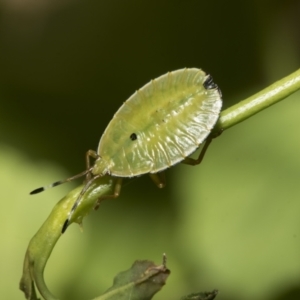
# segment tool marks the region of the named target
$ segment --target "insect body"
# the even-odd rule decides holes
[[[153,80],[137,91],[125,102],[116,113],[104,132],[100,140],[97,152],[90,150],[87,154],[87,167],[86,171],[63,181],[55,182],[52,186],[86,175],[87,179],[86,183],[70,214],[68,219],[64,226],[63,231],[66,229],[73,212],[80,203],[83,195],[94,180],[105,175],[110,175],[118,178],[114,194],[110,197],[118,197],[121,187],[121,178],[138,176],[144,174],[149,173],[154,182],[160,187],[164,186],[163,178],[158,173],[180,162],[194,165],[200,163],[203,157],[204,153],[196,160],[188,157],[205,141],[218,119],[222,104],[221,93],[217,85],[213,82],[212,77],[199,69],[193,68],[191,69],[182,69],[168,73]],[[95,158],[94,166],[90,167],[89,157]],[[40,192],[46,188],[39,188],[31,193]]]

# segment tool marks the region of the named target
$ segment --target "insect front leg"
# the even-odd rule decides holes
[[[91,166],[91,158],[95,159],[99,158],[99,156],[96,151],[92,150],[88,150],[86,153],[86,166],[87,170],[89,170]],[[86,175],[86,179],[88,182],[91,178],[91,172],[88,172]]]
[[[101,202],[106,199],[114,199],[118,197],[119,197],[122,185],[122,178],[117,178],[116,181],[114,188],[113,194],[109,195],[106,195],[99,198],[96,203],[94,207],[94,210],[97,210],[99,207]]]

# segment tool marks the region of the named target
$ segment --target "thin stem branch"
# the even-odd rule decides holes
[[[245,120],[268,107],[282,100],[295,92],[300,89],[300,69],[291,74],[274,83],[261,91],[238,103],[228,108],[222,112],[214,130],[215,132],[227,129]]]

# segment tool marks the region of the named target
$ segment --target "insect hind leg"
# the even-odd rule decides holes
[[[207,139],[197,159],[192,158],[190,157],[186,157],[182,162],[182,163],[193,166],[197,165],[201,163],[210,144],[212,140],[212,138],[208,138],[210,139]]]
[[[205,142],[205,143],[197,159],[191,158],[192,157],[187,157],[180,163],[182,163],[193,166],[200,164],[202,161],[209,146],[214,138],[218,137],[223,131],[223,129],[222,128],[219,132],[209,135]]]

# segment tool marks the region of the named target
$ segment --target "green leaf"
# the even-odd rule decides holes
[[[150,300],[162,287],[165,283],[170,273],[170,272],[166,267],[165,263],[157,267],[153,262],[146,260],[142,261],[136,261],[129,270],[119,273],[114,279],[113,286],[106,291],[103,295],[94,299],[95,300]]]
[[[218,290],[214,290],[211,292],[206,292],[194,293],[187,296],[181,298],[181,300],[211,300],[215,298],[218,293]]]

